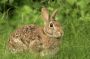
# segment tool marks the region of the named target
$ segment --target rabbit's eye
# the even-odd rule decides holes
[[[53,25],[54,24],[50,23],[50,27],[53,27]]]

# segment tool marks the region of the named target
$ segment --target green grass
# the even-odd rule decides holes
[[[63,59],[90,59],[90,22],[86,22],[81,20],[77,20],[73,19],[74,20],[68,19],[67,20],[63,22],[63,21],[59,23],[62,23],[63,28],[64,32],[64,35],[61,41],[62,41],[62,42],[61,46],[60,51],[57,56],[58,57],[54,57],[54,59],[57,59],[55,58],[60,59],[58,58]],[[10,34],[10,30],[11,30],[11,28],[4,27],[6,28],[4,29],[10,29],[4,32],[2,33],[4,34],[0,34],[0,59],[31,59],[29,58],[33,59],[37,59],[38,58],[28,53],[14,54],[12,54],[6,50],[6,47],[8,39],[7,39]],[[38,59],[41,59],[39,56]]]
[[[74,0],[69,0],[71,1],[67,0],[63,1],[62,0],[58,1],[60,0],[55,0],[55,1],[50,3],[47,5],[49,10],[52,11],[54,9],[58,8],[58,14],[56,18],[60,22],[62,26],[64,31],[64,35],[62,39],[61,40],[62,43],[60,47],[60,52],[58,52],[57,56],[54,56],[53,59],[90,59],[90,10],[89,12],[90,8],[90,1],[88,0],[82,1],[84,0],[78,0],[80,1]],[[0,12],[0,59],[50,59],[50,57],[42,57],[30,54],[31,53],[24,52],[26,53],[21,53],[13,54],[8,51],[7,48],[8,39],[10,35],[10,33],[14,31],[17,27],[22,26],[26,24],[31,24],[31,23],[41,26],[43,25],[42,19],[40,13],[40,11],[38,10],[40,7],[39,2],[36,2],[35,5],[29,4],[28,3],[24,1],[26,4],[20,4],[23,6],[19,6],[15,5],[17,7],[19,7],[14,10],[15,11],[13,17],[9,16],[8,18],[7,11],[3,13]]]

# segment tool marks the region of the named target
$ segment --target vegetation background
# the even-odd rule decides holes
[[[53,9],[58,9],[58,16],[57,14],[56,19],[58,19],[58,20],[62,25],[64,31],[64,35],[62,39],[62,44],[60,50],[60,51],[57,56],[56,56],[52,59],[90,59],[90,0],[0,0],[0,59],[41,59],[40,57],[36,57],[32,55],[31,55],[28,53],[11,54],[10,52],[7,52],[6,47],[10,33],[14,31],[14,30],[20,26],[22,26],[26,24],[31,24],[33,23],[37,25],[42,26],[43,24],[43,22],[40,14],[40,10],[42,6],[45,6],[51,11],[55,10]]]

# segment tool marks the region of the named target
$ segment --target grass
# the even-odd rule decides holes
[[[56,17],[58,20],[62,25],[64,31],[64,35],[62,39],[61,38],[62,43],[60,48],[60,52],[58,52],[57,56],[54,56],[53,59],[90,59],[90,15],[89,17],[90,13],[89,8],[90,8],[88,3],[89,1],[90,0],[85,1],[81,0],[76,3],[77,5],[74,5],[74,2],[76,2],[76,0],[72,0],[72,1],[67,0],[67,2],[60,1],[56,3],[57,2],[53,3],[52,3],[48,6],[50,10],[54,9],[50,7],[52,7],[57,8],[58,7],[58,9],[60,10],[59,11],[57,17]],[[6,45],[7,47],[8,39],[11,31],[12,33],[17,27],[22,26],[26,24],[30,24],[33,23],[37,25],[42,26],[43,23],[40,15],[40,14],[41,13],[36,10],[31,9],[33,8],[29,8],[26,4],[25,6],[18,8],[14,11],[16,11],[16,15],[15,13],[14,17],[10,18],[10,20],[4,15],[6,14],[1,14],[0,12],[0,59],[51,59],[48,57],[41,57],[33,55],[29,53],[21,53],[13,54],[8,51]],[[78,5],[78,7],[76,6]],[[35,5],[34,7],[36,7]],[[36,9],[38,9],[37,7]],[[59,7],[58,6],[61,6]],[[86,7],[87,6],[89,7]]]
[[[76,19],[71,20],[67,19],[67,20],[63,22],[64,21],[61,22],[63,27],[64,33],[64,35],[61,41],[62,41],[62,45],[61,46],[60,51],[57,56],[58,57],[54,57],[54,59],[60,59],[58,58],[63,59],[90,59],[90,25],[89,27],[90,23],[90,22],[86,22],[81,20],[74,20]],[[35,58],[36,57],[32,57],[33,55],[32,56],[28,53],[14,54],[9,53],[11,52],[7,52],[6,47],[8,39],[7,39],[10,34],[10,31],[12,29],[10,28],[5,27],[5,29],[10,29],[10,30],[8,30],[4,32],[2,33],[4,34],[0,34],[0,59],[37,59],[37,57]],[[38,59],[40,59],[40,57],[38,57]]]

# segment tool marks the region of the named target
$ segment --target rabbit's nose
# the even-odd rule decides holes
[[[63,33],[62,32],[58,32],[59,36],[63,36]]]

